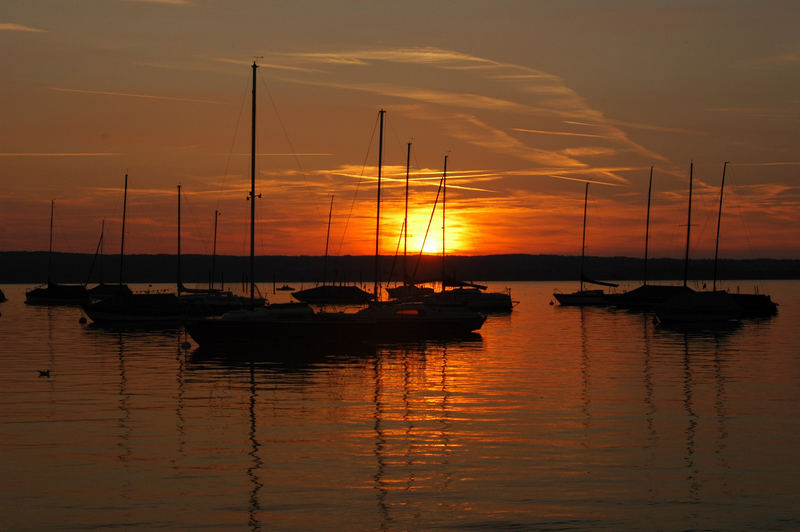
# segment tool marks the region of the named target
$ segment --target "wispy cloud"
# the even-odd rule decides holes
[[[50,90],[68,93],[87,94],[98,95],[137,98],[145,99],[171,101],[191,103],[216,104],[221,103],[216,101],[211,100],[155,95],[123,92],[80,89],[75,89],[55,87],[50,87]]]
[[[514,131],[537,134],[557,136],[585,137],[590,138],[599,138],[604,139],[611,138],[607,135],[597,134],[579,133],[575,132],[553,131],[539,130],[520,128],[513,128]]]
[[[27,152],[23,153],[0,153],[0,157],[29,157],[33,158],[74,157],[111,157],[124,155],[123,153],[101,152]]]
[[[0,31],[16,31],[20,32],[41,33],[47,32],[48,30],[28,26],[20,24],[12,23],[0,23]]]
[[[140,3],[154,3],[158,4],[179,5],[183,5],[187,6],[194,5],[188,0],[125,0],[129,2]]]
[[[290,71],[303,72],[319,72],[319,70],[306,67],[291,65],[272,63],[267,63],[257,60],[255,61],[259,68],[265,68]],[[252,65],[252,61],[246,61],[241,59],[237,59],[217,57],[209,57],[210,60],[219,63],[241,65]]]

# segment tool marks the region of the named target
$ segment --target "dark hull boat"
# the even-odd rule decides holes
[[[485,292],[477,288],[457,288],[435,293],[424,298],[424,301],[436,305],[461,305],[472,310],[486,312],[510,312],[513,307],[513,303],[510,294],[497,292]]]
[[[736,294],[717,289],[717,270],[725,175],[728,162],[724,162],[723,168],[719,204],[714,262],[714,274],[711,292],[690,292],[669,299],[655,309],[660,322],[685,324],[734,322],[744,318],[765,317],[773,315],[777,312],[777,304],[771,300],[770,296],[762,294]],[[693,165],[690,165],[689,212],[689,227],[691,227],[691,179]],[[687,229],[686,262],[688,266],[689,233]]]
[[[88,292],[91,299],[105,299],[105,298],[123,295],[129,295],[133,293],[128,286],[123,284],[108,284],[100,282],[97,286],[88,289]]]
[[[439,338],[456,338],[466,336],[480,329],[486,319],[485,315],[469,309],[462,305],[432,304],[424,302],[382,302],[373,304],[355,314],[359,319],[372,325],[366,340],[378,342],[383,341],[402,341]]]
[[[369,324],[356,318],[355,314],[315,312],[309,305],[302,303],[290,303],[286,304],[274,304],[259,308],[229,312],[218,318],[190,319],[185,322],[186,331],[201,346],[225,347],[236,346],[260,346],[267,350],[276,347],[296,346],[309,347],[357,341],[365,337]]]
[[[83,310],[92,321],[99,324],[148,323],[180,323],[186,316],[186,308],[180,302],[174,294],[164,293],[134,293],[114,296],[98,301],[82,305]]]
[[[561,306],[603,306],[608,304],[607,295],[602,289],[593,289],[591,290],[580,290],[570,293],[566,293],[554,292],[553,296],[558,301]]]
[[[188,315],[193,316],[219,316],[227,312],[231,311],[244,309],[250,303],[248,299],[236,295],[229,291],[217,290],[195,290],[183,288],[179,292],[178,299],[185,308]],[[263,298],[256,298],[254,302],[256,306],[263,306],[265,302]]]
[[[316,312],[308,305],[300,303],[274,304],[260,309],[230,312],[217,319],[189,319],[185,325],[188,333],[199,345],[220,347],[241,345],[260,346],[269,351],[277,346],[312,346],[327,347],[335,345],[407,341],[425,339],[463,337],[479,329],[485,320],[486,316],[461,307],[428,305],[423,303],[389,303],[375,303],[355,313],[333,312]]]
[[[292,296],[299,301],[311,304],[334,304],[338,305],[355,304],[364,304],[374,299],[374,295],[359,288],[360,287],[349,285],[322,285],[315,287],[298,291],[292,293]]]
[[[589,183],[586,181],[585,188],[584,209],[580,271],[580,278],[579,290],[569,293],[554,292],[553,296],[558,301],[561,306],[602,306],[608,304],[607,295],[602,289],[584,289],[584,283],[613,287],[618,287],[616,283],[603,282],[590,279],[584,275],[586,228]]]
[[[50,235],[48,257],[47,280],[46,285],[30,290],[26,292],[26,304],[35,305],[69,305],[80,304],[89,300],[89,295],[86,289],[83,285],[73,285],[59,284],[52,281],[53,235],[54,211],[54,201],[51,201],[50,224]]]
[[[81,285],[69,285],[54,283],[52,282],[43,287],[36,288],[26,292],[26,299],[25,303],[31,305],[78,305],[89,301],[90,297],[88,291]]]
[[[395,299],[415,299],[431,295],[434,293],[434,289],[430,287],[421,286],[411,283],[407,283],[386,289],[390,298]]]

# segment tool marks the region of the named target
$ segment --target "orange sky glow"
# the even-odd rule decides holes
[[[93,253],[103,219],[107,253],[119,245],[123,174],[129,174],[126,250],[130,253],[173,253],[176,245],[177,184],[183,187],[182,246],[184,253],[211,253],[215,209],[221,211],[217,252],[246,256],[249,242],[250,63],[259,62],[257,126],[257,255],[324,254],[330,197],[334,196],[330,246],[331,254],[372,254],[375,235],[378,109],[386,109],[380,250],[387,255],[400,251],[407,142],[412,142],[408,250],[419,252],[437,192],[445,154],[448,158],[446,245],[448,253],[470,255],[503,253],[580,254],[584,181],[590,181],[586,254],[642,256],[649,170],[654,165],[650,257],[681,257],[685,238],[689,162],[694,161],[692,256],[713,257],[722,163],[728,161],[719,255],[731,258],[800,258],[797,228],[800,221],[800,36],[800,13],[791,2],[722,2],[618,1],[600,6],[590,1],[401,3],[328,2],[272,4],[254,1],[188,0],[118,1],[88,0],[72,11],[56,0],[35,3],[11,0],[0,14],[0,69],[0,250],[47,250],[50,200],[55,200],[55,250]],[[423,252],[441,252],[441,205],[432,220]]]

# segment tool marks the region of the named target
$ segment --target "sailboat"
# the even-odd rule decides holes
[[[184,307],[187,314],[197,316],[206,316],[221,315],[228,311],[245,308],[246,301],[231,292],[213,288],[213,285],[205,289],[188,288],[183,285],[182,278],[181,249],[181,185],[177,185],[178,198],[177,225],[178,234],[177,245],[177,299]],[[258,298],[255,305],[264,305],[264,298]],[[215,216],[215,232],[214,251],[216,248],[216,213]],[[212,256],[212,265],[215,260]]]
[[[380,190],[384,110],[380,110],[381,129],[378,171],[378,212],[376,226],[375,301],[366,308],[354,313],[314,311],[307,303],[271,304],[263,307],[227,312],[218,318],[192,319],[186,321],[185,326],[191,337],[201,345],[229,346],[234,344],[279,346],[290,345],[294,347],[299,345],[328,346],[339,343],[359,343],[389,339],[400,339],[443,334],[464,334],[481,327],[485,317],[476,313],[466,314],[466,309],[433,309],[419,302],[412,307],[402,305],[379,303],[378,251],[380,220]],[[254,61],[252,65],[253,85],[252,94],[251,161],[251,180],[250,201],[255,201],[255,144],[256,74],[258,66]],[[251,236],[251,303],[254,297],[254,208],[251,202],[250,232]]]
[[[603,282],[590,279],[584,274],[586,223],[587,214],[589,182],[585,182],[585,187],[584,210],[581,254],[579,290],[571,293],[565,293],[555,292],[553,295],[560,305],[565,306],[607,305],[606,293],[601,289],[584,289],[585,283],[611,287],[617,287],[618,285],[614,283]]]
[[[446,202],[447,166],[448,156],[445,155],[444,160],[442,182],[442,245],[441,268],[442,282],[441,291],[425,296],[423,300],[427,303],[441,305],[461,305],[473,311],[492,312],[508,312],[512,310],[513,304],[510,293],[486,292],[487,286],[456,280],[447,274],[446,263]]]
[[[90,277],[95,262],[99,255],[99,278],[98,285],[88,289],[89,294],[92,299],[102,299],[122,294],[128,294],[132,293],[129,287],[124,284],[109,284],[105,283],[103,277],[104,249],[104,232],[105,220],[103,220],[101,226],[101,231],[97,247],[93,261],[92,267],[90,267]],[[88,285],[88,279],[86,284]]]
[[[327,304],[338,305],[363,304],[373,299],[373,295],[354,285],[344,285],[326,284],[327,278],[327,264],[331,223],[334,197],[332,194],[330,205],[327,229],[324,261],[323,266],[322,285],[306,289],[293,292],[292,296],[299,301],[307,303],[323,305]]]
[[[606,294],[607,303],[616,307],[632,310],[640,310],[644,311],[651,310],[659,304],[670,298],[692,290],[686,286],[674,285],[658,285],[648,284],[648,273],[649,229],[653,175],[653,166],[651,166],[649,179],[645,238],[643,284],[635,289],[618,294]]]
[[[436,294],[426,296],[418,300],[380,301],[379,241],[380,231],[381,184],[384,119],[385,110],[381,109],[379,113],[380,119],[380,129],[378,159],[375,259],[374,286],[374,301],[367,307],[357,312],[356,316],[363,322],[370,324],[367,339],[381,341],[413,339],[432,337],[461,336],[479,330],[487,317],[469,308],[462,302],[457,302],[433,299]],[[446,174],[447,156],[445,156],[443,180],[443,191]]]
[[[185,314],[184,308],[173,293],[133,293],[124,283],[124,257],[125,227],[127,204],[127,193],[128,175],[125,173],[124,184],[122,230],[120,246],[119,282],[112,294],[99,300],[82,303],[83,312],[95,323],[102,324],[178,324]]]
[[[26,292],[26,304],[35,305],[61,305],[80,304],[89,300],[89,295],[83,285],[76,285],[60,284],[52,281],[53,230],[54,212],[54,201],[51,199],[50,220],[50,232],[48,258],[47,279],[46,286],[36,288]]]
[[[724,162],[720,193],[716,239],[712,291],[693,291],[678,295],[665,301],[655,309],[660,323],[685,325],[690,324],[728,323],[738,321],[742,318],[773,315],[777,310],[777,306],[768,295],[758,294],[735,294],[722,290],[717,290],[718,255],[725,177],[728,162]],[[690,189],[689,212],[691,213],[691,165],[690,168]],[[687,231],[687,248],[686,257],[688,265],[688,250],[689,244]],[[685,272],[684,286],[688,276]]]
[[[403,228],[403,239],[404,243],[403,258],[403,284],[392,287],[387,287],[387,292],[391,299],[408,299],[417,298],[431,294],[434,292],[433,288],[418,285],[411,278],[408,271],[407,248],[408,224],[408,204],[409,188],[410,158],[412,142],[408,142],[407,147],[407,158],[405,188],[405,206]]]

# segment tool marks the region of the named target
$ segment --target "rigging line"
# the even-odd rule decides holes
[[[226,160],[223,176],[223,181],[227,181],[228,172],[236,140],[239,130],[242,115],[250,85],[251,80],[249,75],[246,80],[244,91],[242,95],[240,106],[233,137],[230,146]],[[220,199],[223,195],[221,193],[216,202],[216,208],[219,209],[220,205]],[[224,186],[219,192],[224,192]]]
[[[438,188],[433,208],[431,214],[417,259],[412,277],[412,279],[417,279],[417,273],[418,269],[425,245],[432,221],[435,214],[436,208],[441,191],[444,180],[444,174],[443,174]]]
[[[403,239],[403,231],[405,228],[406,221],[404,220],[402,224],[400,234],[398,238],[396,249],[391,265],[389,275],[386,282],[387,288],[391,280],[397,260],[399,252],[399,246]],[[403,282],[407,281],[404,278]]]
[[[742,205],[747,204],[741,200],[742,196],[740,196],[733,181],[736,179],[735,165],[730,164],[728,194],[731,199],[735,198],[734,201],[729,200],[729,204],[736,210],[736,217],[744,231],[748,248],[747,250],[751,258],[755,258],[756,254],[752,240],[752,234],[745,214],[742,209]]]
[[[353,196],[342,234],[337,251],[337,255],[341,254],[341,250],[343,245],[344,240],[349,224],[354,207],[357,196],[360,186],[363,181],[363,177],[369,156],[371,147],[373,143],[378,124],[379,118],[376,118],[374,124],[363,163],[362,168]]]
[[[283,121],[281,117],[274,99],[263,76],[258,80],[260,80],[267,94],[278,122],[284,135],[284,137],[290,149],[293,158],[300,172],[301,177],[307,186],[310,185],[306,172],[302,165]],[[321,215],[317,202],[313,203],[316,214],[319,219]]]

